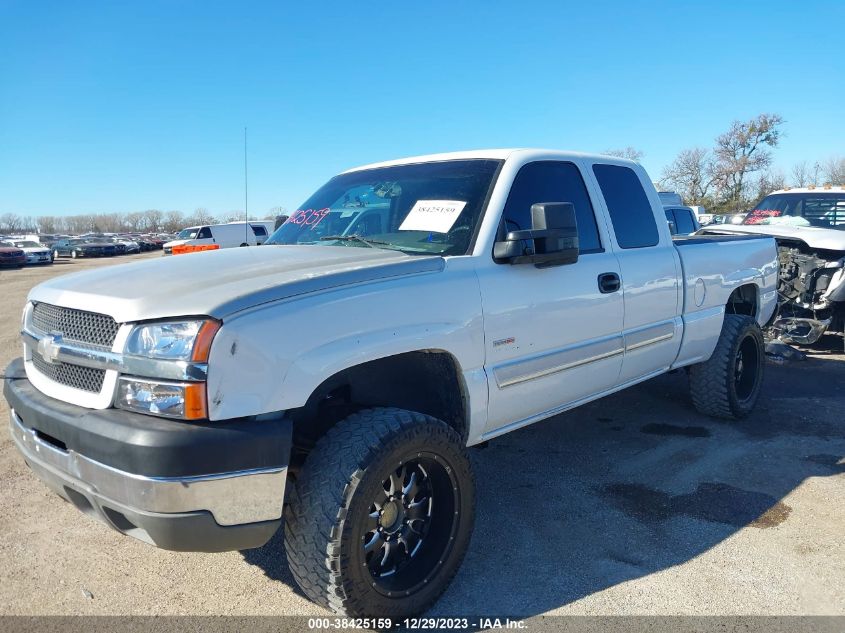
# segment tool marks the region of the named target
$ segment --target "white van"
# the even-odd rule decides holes
[[[268,230],[267,225],[272,225],[272,221],[265,222],[259,221],[246,223],[242,221],[223,224],[203,225],[188,227],[179,232],[176,239],[163,245],[163,251],[165,255],[171,254],[174,246],[183,245],[189,245],[193,246],[218,244],[220,248],[251,246],[263,243],[268,238]]]
[[[254,221],[248,221],[256,238],[256,243],[260,245],[264,243],[273,232],[275,229],[275,220],[256,220]],[[235,221],[228,224],[238,224],[243,226],[243,221]]]

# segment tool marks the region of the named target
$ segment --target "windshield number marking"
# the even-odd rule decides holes
[[[330,211],[330,208],[324,208],[322,209],[313,209],[299,210],[295,211],[285,223],[286,224],[290,223],[303,226],[307,226],[312,230],[327,216]]]

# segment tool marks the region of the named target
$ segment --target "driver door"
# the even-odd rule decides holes
[[[580,168],[572,162],[540,161],[526,164],[517,174],[503,212],[500,232],[530,229],[530,205],[542,202],[572,202],[576,211],[580,251],[577,263],[537,269],[533,264],[491,264],[478,270],[483,304],[489,403],[489,414],[486,433],[496,434],[545,417],[617,385],[623,358],[622,326],[623,322],[623,301],[621,291],[600,281],[619,277],[619,264],[602,227],[600,231]]]

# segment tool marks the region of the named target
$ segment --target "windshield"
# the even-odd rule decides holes
[[[743,224],[809,226],[841,230],[845,230],[845,193],[823,192],[807,192],[803,193],[780,193],[767,196],[748,214]]]
[[[319,244],[384,248],[415,254],[463,255],[467,253],[501,161],[475,159],[413,164],[357,171],[336,176],[315,193],[274,232],[264,245]]]
[[[180,231],[176,237],[176,239],[194,239],[197,234],[199,229],[196,227],[192,228],[187,228]]]

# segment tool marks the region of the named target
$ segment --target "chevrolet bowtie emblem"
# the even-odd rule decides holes
[[[39,340],[37,347],[37,351],[44,361],[52,364],[58,362],[59,347],[62,342],[62,334],[58,332],[51,332]]]

